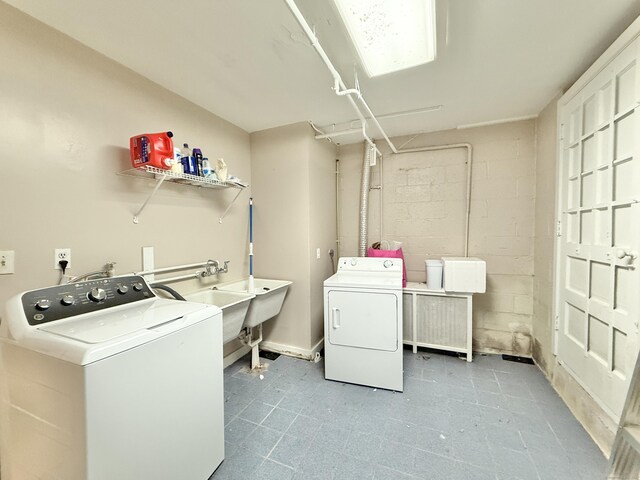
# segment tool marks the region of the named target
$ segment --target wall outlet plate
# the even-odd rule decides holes
[[[9,274],[15,274],[15,251],[0,251],[0,275]]]
[[[320,259],[321,257],[321,249],[319,248],[317,248],[316,253],[316,259]]]
[[[60,261],[65,260],[68,262],[66,269],[67,272],[71,267],[71,252],[70,248],[56,248],[54,254],[54,269],[61,270]]]

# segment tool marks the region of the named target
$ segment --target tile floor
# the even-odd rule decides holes
[[[313,363],[282,356],[273,361],[262,360],[270,365],[262,378],[248,370],[248,356],[225,369],[225,423],[226,459],[210,480],[234,479],[290,480],[315,479],[358,480],[362,479],[507,480],[600,480],[606,477],[607,463],[603,455],[551,387],[536,366],[505,361],[499,356],[476,356],[472,364],[453,356],[421,351],[417,355],[404,351],[405,391],[400,393],[324,380],[324,363]]]

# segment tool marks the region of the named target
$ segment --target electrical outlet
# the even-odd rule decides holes
[[[319,259],[321,258],[321,249],[319,248],[317,248],[316,254],[316,258]]]
[[[59,262],[65,260],[68,262],[66,268],[68,271],[71,267],[71,252],[70,248],[56,248],[54,255],[54,269],[61,270],[61,266],[60,266]]]
[[[9,274],[15,274],[15,251],[0,251],[0,275]]]

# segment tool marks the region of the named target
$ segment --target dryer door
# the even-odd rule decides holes
[[[330,290],[327,295],[327,323],[328,339],[330,344],[388,351],[396,351],[399,345],[398,328],[399,316],[398,311],[399,297],[393,292],[378,291]]]

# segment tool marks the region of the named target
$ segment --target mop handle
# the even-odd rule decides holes
[[[253,207],[252,196],[249,200],[250,220],[250,242],[249,246],[250,264],[250,276],[254,275],[253,274]]]

